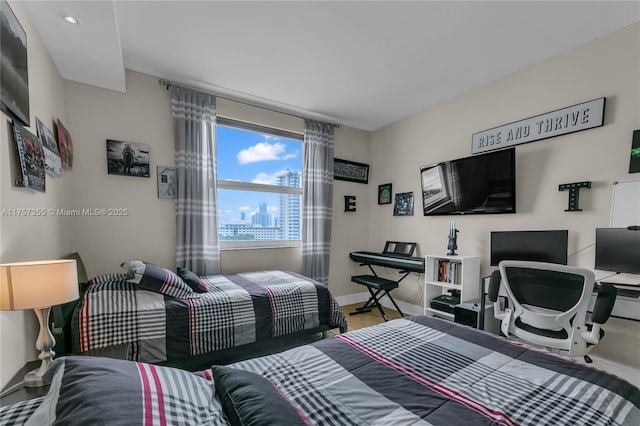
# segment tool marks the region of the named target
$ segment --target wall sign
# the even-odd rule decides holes
[[[505,148],[516,145],[545,139],[565,134],[602,126],[604,117],[605,97],[543,114],[473,134],[472,139],[472,153],[477,154]]]
[[[583,211],[579,207],[579,192],[581,188],[591,188],[591,181],[582,181],[584,182],[579,182],[563,184],[559,184],[559,191],[569,190],[568,204],[568,208],[564,211]]]
[[[356,196],[349,195],[345,195],[344,198],[344,211],[347,212],[355,212],[356,210]]]

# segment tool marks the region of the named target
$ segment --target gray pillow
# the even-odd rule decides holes
[[[126,261],[120,265],[127,270],[127,281],[136,284],[142,289],[159,293],[175,298],[184,299],[194,294],[193,290],[179,277],[174,273],[167,269],[147,262],[139,261]]]

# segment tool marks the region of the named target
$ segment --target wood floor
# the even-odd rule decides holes
[[[362,306],[363,302],[358,304],[346,305],[340,307],[347,319],[348,326],[348,330],[354,330],[382,323],[384,320],[375,306],[370,312],[363,313],[355,315],[349,315],[350,312],[354,312],[356,308]],[[401,318],[401,316],[397,311],[388,308],[384,308],[385,313],[390,320],[393,319]]]

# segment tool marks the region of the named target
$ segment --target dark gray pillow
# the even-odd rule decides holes
[[[30,417],[29,424],[48,425],[84,425],[125,426],[147,424],[164,419],[165,424],[223,424],[223,413],[216,399],[210,381],[186,371],[130,361],[98,357],[59,357],[52,363],[47,375],[52,380],[48,393],[37,410]]]
[[[173,272],[167,269],[151,263],[140,261],[129,261],[121,263],[121,267],[127,270],[127,281],[136,284],[142,289],[159,293],[176,298],[184,299],[193,294],[193,290],[179,277]]]
[[[217,395],[221,402],[224,413],[232,426],[267,426],[276,425],[301,426],[307,424],[298,412],[271,382],[258,374],[238,369],[220,366],[213,366],[212,371]]]
[[[206,285],[203,281],[198,275],[191,271],[181,267],[177,267],[177,275],[194,291],[198,293],[204,293],[208,291],[208,289]]]

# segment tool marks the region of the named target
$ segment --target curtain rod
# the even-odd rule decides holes
[[[159,84],[163,86],[168,90],[172,86],[178,86],[195,90],[215,96],[219,98],[254,107],[259,108],[278,113],[283,114],[302,119],[308,119],[319,120],[317,119],[292,113],[287,111],[263,105],[264,104],[255,103],[230,97],[222,96],[212,91],[203,90],[203,89],[174,82],[164,79],[159,79]],[[328,124],[332,125],[336,128],[341,127],[337,123],[325,121]]]

